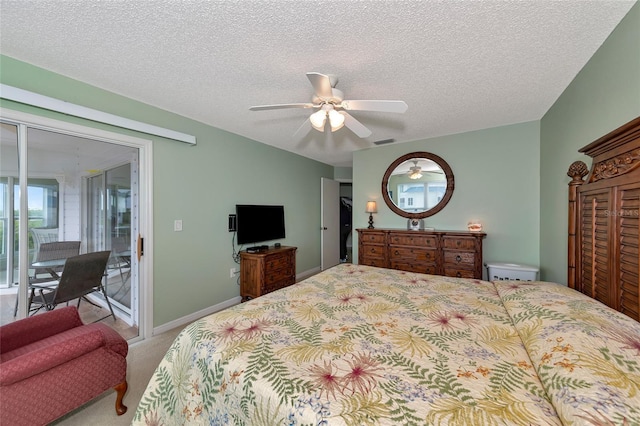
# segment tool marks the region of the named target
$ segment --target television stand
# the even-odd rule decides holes
[[[247,248],[246,251],[250,253],[255,253],[267,250],[269,249],[269,246],[267,245],[258,245],[260,246],[255,246]]]
[[[252,253],[245,251],[240,251],[240,294],[243,302],[260,296],[267,293],[286,287],[295,283],[296,277],[296,247],[282,246],[279,248],[274,248]]]

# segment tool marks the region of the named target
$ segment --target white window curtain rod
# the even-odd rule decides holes
[[[196,137],[191,135],[133,120],[78,105],[25,90],[3,84],[0,84],[0,97],[9,100],[49,110],[122,128],[133,130],[182,142],[192,145],[196,145]]]

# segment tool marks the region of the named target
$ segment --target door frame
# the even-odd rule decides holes
[[[139,257],[138,276],[139,296],[139,310],[138,338],[131,339],[131,343],[144,339],[153,335],[153,263],[153,149],[153,144],[152,140],[123,134],[14,110],[2,108],[0,112],[0,118],[13,124],[46,130],[94,140],[122,145],[138,149],[140,173],[139,214],[139,227],[140,235],[146,240],[144,246],[144,257]],[[20,166],[20,173],[21,191],[25,191],[27,183],[26,174],[27,157],[26,142],[26,132],[19,132],[19,142],[21,151]],[[27,215],[20,215],[20,241],[27,241]],[[27,280],[27,269],[23,270],[19,278],[19,286],[18,290],[26,294]],[[22,297],[18,313],[19,317],[25,317],[27,310],[27,299]],[[27,262],[28,251],[21,248],[19,258],[21,262]],[[20,211],[26,210],[26,197],[21,197]]]

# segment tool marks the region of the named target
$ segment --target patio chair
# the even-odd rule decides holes
[[[104,297],[114,321],[117,321],[114,312],[102,282],[111,251],[101,251],[88,253],[68,258],[58,284],[55,288],[47,287],[38,288],[38,286],[34,285],[38,290],[30,303],[40,305],[37,309],[43,308],[49,311],[55,309],[56,305],[78,299],[78,308],[82,299],[88,300],[84,297],[91,293],[96,292],[102,293]]]
[[[65,259],[78,255],[80,251],[81,241],[63,241],[61,242],[53,242],[41,243],[35,257],[34,263],[52,260]],[[30,280],[30,283],[49,281],[60,278],[59,277],[58,273],[63,270],[63,266],[54,266],[56,267],[44,268],[35,268],[34,273]],[[39,277],[40,274],[48,274],[50,277]]]
[[[30,231],[32,235],[34,246],[34,253],[38,253],[40,245],[43,243],[56,242],[59,240],[59,228],[31,228]]]
[[[128,237],[114,237],[111,241],[111,257],[109,260],[109,265],[120,272],[120,279],[122,280],[122,284],[118,290],[113,294],[117,294],[126,285],[127,281],[131,276],[131,243]]]
[[[81,241],[64,241],[62,242],[41,242],[38,246],[38,250],[35,257],[34,263],[41,262],[64,259],[79,255]],[[50,285],[55,285],[55,282],[60,278],[59,274],[63,269],[64,265],[58,265],[45,268],[34,268],[34,273],[29,278],[29,301],[28,305],[30,310],[31,303],[35,295],[35,289],[34,284],[51,283]],[[17,314],[18,306],[18,298],[16,294],[16,300],[14,312],[14,318]]]

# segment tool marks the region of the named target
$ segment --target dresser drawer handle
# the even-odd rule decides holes
[[[460,278],[462,277],[462,275],[460,271],[459,270],[456,274],[457,277]]]
[[[371,253],[375,253],[376,249],[375,251],[375,248],[371,248],[370,251]]]
[[[460,255],[457,255],[456,258],[455,258],[458,263],[462,261],[462,259]]]
[[[394,253],[395,255],[399,255],[399,251],[397,249]]]

